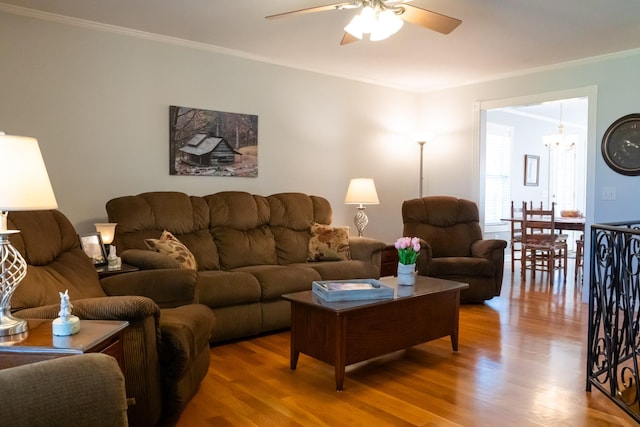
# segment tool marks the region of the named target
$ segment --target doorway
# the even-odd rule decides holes
[[[549,208],[554,203],[558,214],[564,211],[578,211],[583,214],[586,208],[586,184],[587,164],[586,157],[588,122],[588,97],[575,97],[530,104],[486,109],[485,146],[485,175],[484,222],[485,230],[500,234],[507,234],[509,226],[499,219],[509,217],[511,201],[519,205],[524,201]],[[570,236],[570,248],[578,236]]]
[[[509,226],[498,219],[510,216],[510,202],[532,201],[541,202],[547,207],[555,201],[557,210],[578,210],[587,217],[590,210],[588,205],[594,201],[588,198],[588,163],[589,141],[593,133],[590,124],[596,120],[590,105],[595,97],[595,88],[584,88],[573,90],[477,103],[478,170],[478,198],[481,220],[485,234],[489,238],[504,238],[508,236]],[[525,171],[526,158],[537,160],[535,180],[531,180],[531,171]],[[563,144],[549,143],[549,137],[555,136],[557,142],[559,132],[565,136]],[[507,167],[498,168],[502,161]],[[529,181],[525,176],[525,172],[529,174]]]

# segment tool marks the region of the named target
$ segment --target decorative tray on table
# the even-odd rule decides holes
[[[394,288],[376,279],[353,279],[349,280],[317,281],[312,281],[312,292],[321,298],[326,301],[347,301],[377,299],[390,299],[394,297]]]

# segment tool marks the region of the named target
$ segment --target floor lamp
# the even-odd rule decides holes
[[[0,192],[0,337],[4,337],[24,333],[28,330],[28,324],[26,320],[13,317],[11,313],[11,298],[20,281],[25,277],[27,270],[27,264],[23,257],[10,243],[9,236],[18,233],[18,230],[8,230],[7,213],[11,211],[57,209],[57,203],[36,138],[7,135],[0,133],[0,182],[3,186]]]
[[[421,199],[423,196],[423,183],[424,179],[423,172],[423,156],[424,146],[426,142],[426,141],[422,140],[424,141],[417,141],[420,146],[420,174],[419,189],[419,193]]]
[[[424,195],[423,191],[424,175],[424,167],[423,169],[424,161],[423,155],[424,151],[424,147],[429,138],[433,136],[430,132],[426,131],[415,131],[410,133],[410,138],[415,141],[420,145],[420,159],[419,163],[420,167],[419,172],[419,196],[421,199]]]
[[[364,204],[379,204],[379,201],[373,179],[366,178],[351,179],[345,199],[345,204],[358,204],[359,206],[354,218],[354,222],[358,231],[358,235],[359,237],[363,236],[364,229],[368,223],[368,219],[364,211]]]

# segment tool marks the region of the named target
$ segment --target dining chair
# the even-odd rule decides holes
[[[584,234],[582,234],[579,239],[576,240],[576,251],[575,260],[574,277],[574,281],[578,282],[577,281],[579,271],[583,273],[583,269],[584,245]],[[583,277],[581,276],[581,282]]]
[[[521,261],[521,256],[522,250],[521,246],[522,238],[522,221],[519,219],[523,217],[523,210],[521,205],[515,206],[513,199],[511,202],[511,238],[510,242],[511,252],[511,266],[512,274],[515,270],[516,261]]]
[[[565,282],[567,274],[567,243],[566,236],[556,233],[555,216],[555,203],[552,204],[550,209],[530,209],[523,201],[522,241],[521,268],[522,277],[525,277],[527,270],[531,270],[534,279],[536,271],[546,271],[549,276],[549,283],[552,284],[555,271],[561,269]]]

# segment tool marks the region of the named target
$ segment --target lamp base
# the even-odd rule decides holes
[[[354,222],[358,231],[358,236],[362,238],[364,229],[368,223],[368,218],[365,213],[364,211],[365,207],[357,207],[358,210],[354,218]]]
[[[16,288],[20,282],[26,275],[27,267],[26,261],[16,249],[10,243],[9,236],[20,231],[13,230],[0,229],[0,337],[4,337],[22,334],[28,330],[28,324],[26,320],[14,317],[11,313],[11,298]]]
[[[28,323],[26,320],[17,318],[11,315],[11,314],[0,308],[0,337],[20,334],[28,331]]]

